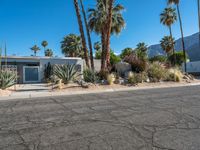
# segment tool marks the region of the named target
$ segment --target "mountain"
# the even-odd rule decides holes
[[[185,43],[186,51],[189,57],[190,61],[200,61],[200,52],[199,37],[199,33],[196,33],[190,36],[185,37],[184,39]],[[149,57],[152,57],[156,55],[165,55],[165,53],[162,49],[160,45],[161,44],[156,44],[158,45],[153,45],[148,48],[148,51]],[[175,50],[177,51],[181,51],[182,49],[182,45],[181,38],[177,40],[176,39]]]

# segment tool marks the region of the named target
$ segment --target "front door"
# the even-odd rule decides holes
[[[33,83],[40,82],[39,75],[39,66],[24,66],[23,69],[23,82],[26,83]]]

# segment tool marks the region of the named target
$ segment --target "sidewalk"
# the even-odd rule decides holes
[[[50,97],[57,96],[74,95],[81,94],[100,93],[109,92],[126,91],[150,89],[166,88],[175,87],[183,87],[200,85],[200,82],[196,82],[198,83],[169,83],[149,84],[141,86],[135,86],[119,88],[109,88],[109,86],[106,87],[108,88],[94,89],[84,89],[71,91],[65,90],[57,91],[59,90],[53,91],[51,90],[51,86],[47,86],[47,84],[31,84],[21,85],[18,87],[16,92],[12,92],[9,96],[1,96],[0,99],[1,100],[23,99],[29,99],[39,97]]]

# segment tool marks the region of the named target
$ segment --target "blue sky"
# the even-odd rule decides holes
[[[30,56],[32,53],[30,49],[34,44],[40,45],[41,41],[46,40],[50,43],[48,47],[54,50],[55,55],[62,56],[60,48],[60,42],[65,35],[72,33],[79,34],[78,26],[74,8],[73,5],[73,0],[0,0],[0,45],[6,41],[7,45],[8,53],[10,55]],[[123,48],[128,47],[134,47],[139,42],[144,42],[149,45],[158,43],[163,36],[168,34],[168,29],[160,24],[159,19],[159,15],[166,6],[166,0],[117,0],[117,2],[123,5],[126,9],[123,13],[126,23],[126,27],[120,35],[111,37],[111,47],[116,53],[120,53]],[[198,32],[197,9],[196,0],[181,0],[180,6],[183,22],[185,36]],[[180,37],[179,25],[178,22],[173,26],[173,32],[175,39]],[[83,0],[86,8],[90,7],[94,7],[95,0]],[[92,33],[92,41],[95,42],[99,40],[99,38],[96,34]],[[44,54],[42,49],[38,55],[43,56]]]

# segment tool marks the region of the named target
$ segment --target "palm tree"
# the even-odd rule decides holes
[[[78,20],[79,29],[81,36],[82,45],[84,53],[84,56],[86,64],[87,67],[90,68],[88,54],[87,45],[86,44],[85,35],[83,27],[82,19],[81,18],[80,9],[78,4],[78,0],[74,0],[74,6],[76,11],[76,15]]]
[[[139,58],[142,60],[146,60],[148,56],[147,57],[148,46],[143,42],[139,43],[138,42],[136,49],[135,50],[138,57]]]
[[[106,30],[107,28],[106,37],[106,62],[107,66],[110,66],[110,38],[111,34],[112,22],[112,17],[113,9],[112,11],[114,0],[110,0],[108,3],[108,10],[107,21],[106,26],[107,24]]]
[[[160,21],[161,23],[169,28],[169,30],[171,38],[173,38],[172,34],[172,30],[171,28],[172,24],[174,24],[177,20],[176,10],[174,8],[170,7],[166,8],[164,10],[160,15]],[[175,54],[175,49],[173,44],[173,54]],[[176,60],[175,58],[173,59]],[[175,55],[173,56],[175,57]]]
[[[88,39],[88,43],[90,51],[90,57],[91,67],[93,71],[94,69],[94,64],[93,55],[93,51],[91,39],[90,32],[88,24],[86,15],[84,7],[82,0],[80,0],[80,2],[81,6],[84,19],[86,30]]]
[[[185,72],[187,72],[186,59],[186,52],[184,38],[183,29],[182,24],[182,20],[179,7],[180,0],[168,0],[168,4],[175,4],[177,8],[178,15],[180,26],[181,35],[182,41],[182,45],[184,57],[184,64]]]
[[[53,52],[52,49],[49,49],[45,50],[45,56],[48,57],[52,57],[53,56]]]
[[[133,49],[128,47],[124,49],[123,49],[121,54],[120,55],[121,59],[123,59],[127,56],[131,55],[133,53]]]
[[[44,47],[44,51],[47,46],[48,46],[48,42],[46,41],[42,41],[41,45]]]
[[[168,57],[170,53],[171,54],[173,50],[173,48],[175,44],[174,38],[171,38],[171,36],[164,36],[160,42],[160,44],[162,48],[165,52],[166,54],[167,52]]]
[[[109,7],[109,0],[97,0],[97,4],[96,4],[95,8],[91,9],[88,10],[89,14],[89,23],[88,23],[91,30],[95,32],[99,35],[101,35],[102,50],[101,65],[101,70],[106,70],[106,62],[109,63],[109,51],[111,51],[107,48],[110,47],[110,39],[109,32],[112,34],[115,33],[115,34],[119,34],[124,27],[125,26],[125,22],[121,13],[121,12],[124,8],[123,6],[119,4],[112,6],[112,10],[111,15],[112,16],[111,23],[111,31],[109,31],[109,23],[110,22],[108,18],[109,18],[109,11],[111,7]],[[107,55],[107,59],[106,61],[106,57]]]
[[[36,45],[35,45],[31,48],[30,48],[34,53],[35,57],[37,53],[40,49],[37,45]]]
[[[83,55],[81,55],[82,53],[82,46],[81,37],[74,34],[70,34],[66,36],[65,36],[63,40],[62,42],[61,40],[61,45],[62,53],[67,57],[79,57]]]

